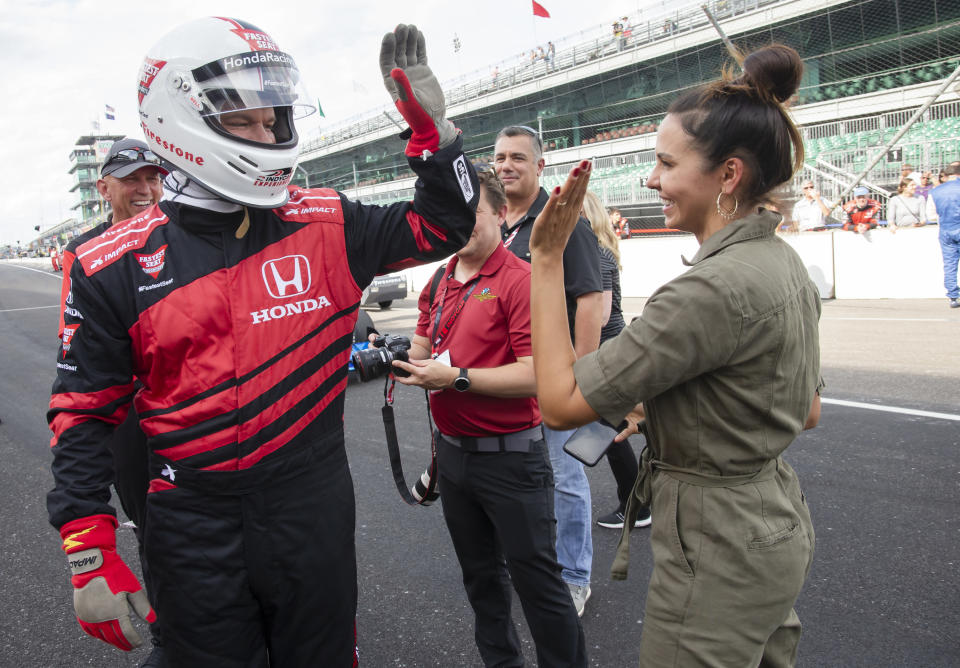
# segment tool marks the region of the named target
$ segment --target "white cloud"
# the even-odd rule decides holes
[[[140,64],[149,47],[171,29],[204,13],[235,17],[253,23],[271,34],[282,48],[295,56],[311,94],[321,102],[327,119],[312,117],[306,127],[334,124],[363,111],[388,103],[377,64],[381,36],[400,22],[416,24],[426,35],[431,64],[443,82],[471,72],[488,73],[496,61],[514,60],[519,52],[605,23],[621,14],[638,10],[639,0],[595,0],[587,9],[577,0],[542,0],[553,18],[533,19],[529,0],[488,0],[484,2],[456,2],[432,0],[404,3],[382,0],[363,2],[282,2],[238,0],[199,3],[176,0],[151,3],[113,0],[37,1],[23,0],[7,8],[0,22],[0,37],[8,55],[0,117],[4,146],[0,168],[0,244],[34,239],[34,225],[48,228],[71,216],[76,197],[68,191],[72,183],[69,155],[78,136],[92,132],[94,120],[100,119],[102,131],[139,137],[135,94]],[[104,121],[103,112],[106,103],[116,108],[117,121]],[[462,51],[454,55],[452,42],[455,34],[461,39]]]

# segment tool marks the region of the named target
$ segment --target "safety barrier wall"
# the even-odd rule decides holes
[[[942,266],[937,226],[900,230],[896,235],[885,229],[877,229],[862,235],[843,231],[809,232],[797,234],[786,234],[781,237],[797,251],[819,289],[822,298],[854,299],[944,298]],[[638,238],[621,241],[621,287],[623,297],[649,297],[658,287],[687,270],[680,257],[691,259],[697,252],[698,244],[691,235],[670,237]],[[429,266],[410,269],[407,273],[412,292],[419,291],[429,280],[438,262]]]

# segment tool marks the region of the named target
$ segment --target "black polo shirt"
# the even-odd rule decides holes
[[[593,292],[602,292],[602,285],[598,241],[588,221],[581,216],[568,242],[563,257],[564,282],[568,321],[572,338],[575,338],[574,329],[577,297]],[[518,257],[529,262],[530,256],[529,242],[533,223],[549,199],[547,191],[541,188],[538,196],[529,209],[524,217],[512,224],[508,223],[502,232],[505,246]]]

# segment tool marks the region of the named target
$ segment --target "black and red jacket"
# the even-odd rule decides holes
[[[361,293],[375,275],[446,257],[466,244],[474,224],[478,185],[458,141],[427,159],[409,158],[419,177],[413,201],[380,207],[359,204],[332,190],[291,188],[288,204],[273,210],[248,209],[249,227],[241,222],[244,213],[216,214],[165,201],[79,246],[70,275],[71,286],[48,418],[52,431],[55,487],[48,495],[49,520],[56,528],[77,517],[114,512],[108,504],[113,462],[106,444],[113,429],[125,419],[132,398],[151,452],[151,493],[171,488],[192,477],[230,486],[231,472],[247,486],[259,475],[269,476],[270,464],[308,447],[331,450],[343,447],[342,417],[348,355]],[[144,385],[135,393],[134,378]]]

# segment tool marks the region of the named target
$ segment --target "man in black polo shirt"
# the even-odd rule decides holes
[[[554,431],[544,425],[555,481],[555,510],[557,522],[557,556],[562,569],[562,578],[567,583],[580,616],[591,593],[589,585],[592,564],[591,501],[589,485],[582,464],[563,451],[563,445],[574,431]],[[533,222],[547,201],[548,193],[540,186],[539,178],[544,166],[542,141],[537,132],[527,126],[509,126],[499,131],[495,145],[494,166],[504,184],[507,198],[507,222],[504,232],[504,245],[522,260],[530,261],[529,240]],[[587,221],[581,218],[568,243],[563,257],[564,277],[568,320],[577,358],[598,348],[601,327],[602,289],[597,239]]]

